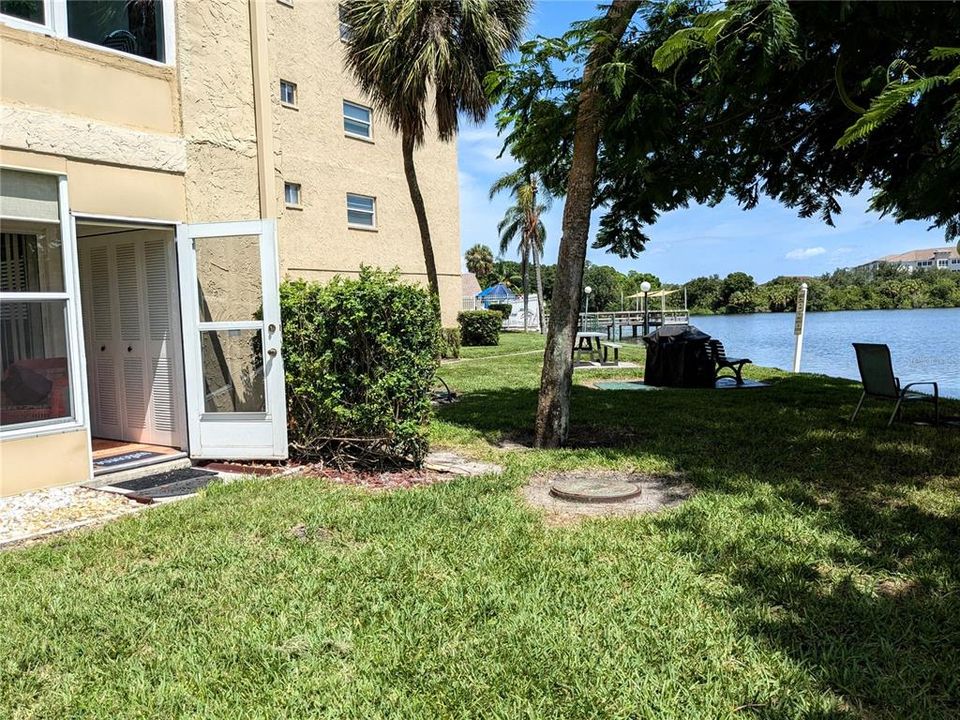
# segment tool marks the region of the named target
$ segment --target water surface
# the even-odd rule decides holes
[[[881,310],[808,313],[802,354],[801,371],[855,379],[859,378],[852,342],[872,342],[885,343],[890,346],[895,372],[903,383],[921,380],[937,380],[942,395],[960,398],[960,308],[942,309]],[[729,356],[750,357],[755,364],[792,370],[794,343],[794,313],[771,313],[747,315],[693,316],[690,322],[705,332],[722,340]]]

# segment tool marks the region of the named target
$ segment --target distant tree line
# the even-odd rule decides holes
[[[656,275],[634,271],[623,273],[611,266],[588,263],[584,275],[583,286],[591,286],[590,311],[611,311],[636,307],[636,301],[626,299],[640,291],[640,283],[647,280],[653,289],[686,287],[688,307],[693,314],[737,314],[767,312],[794,312],[799,285],[805,281],[808,285],[808,310],[815,311],[912,308],[960,307],[960,272],[932,269],[908,273],[893,265],[882,265],[876,270],[839,269],[817,277],[796,277],[780,276],[759,285],[750,274],[735,271],[722,278],[718,275],[695,277],[683,285],[663,283]],[[503,281],[519,289],[520,263],[497,258],[492,264],[488,273],[478,278],[482,288]],[[544,295],[548,304],[552,295],[556,274],[556,265],[542,265]],[[683,295],[668,298],[666,305],[671,308],[683,307]]]
[[[808,311],[960,307],[960,273],[933,269],[908,273],[893,265],[881,265],[876,271],[841,269],[816,277],[779,277],[758,285],[751,276],[742,272],[732,273],[721,279],[718,275],[696,278],[686,283],[688,306],[693,314],[724,314],[770,312],[791,312],[795,310],[798,288],[803,281],[808,284]]]

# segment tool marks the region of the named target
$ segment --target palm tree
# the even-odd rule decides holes
[[[547,194],[543,203],[537,201],[539,183],[536,174],[526,172],[521,168],[498,179],[491,188],[490,193],[491,198],[499,192],[508,189],[516,199],[516,203],[507,209],[498,226],[501,254],[506,253],[512,243],[518,239],[518,250],[521,260],[521,273],[523,289],[524,332],[527,328],[529,272],[531,258],[535,269],[539,308],[539,327],[541,334],[545,331],[544,314],[544,302],[540,261],[543,254],[546,237],[546,232],[540,217],[550,208],[550,198]]]
[[[413,151],[424,142],[431,98],[436,133],[440,140],[447,141],[456,136],[460,112],[478,123],[485,118],[490,102],[484,89],[484,79],[518,43],[531,5],[531,0],[344,0],[341,4],[341,22],[350,30],[345,35],[345,64],[376,109],[401,136],[404,171],[419,227],[428,279],[432,293],[439,295],[439,283],[427,216],[415,169]]]
[[[474,274],[482,285],[492,275],[494,268],[494,259],[493,254],[490,248],[482,244],[477,243],[465,252],[465,262],[468,271]]]

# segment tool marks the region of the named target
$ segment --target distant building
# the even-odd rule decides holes
[[[462,289],[462,309],[467,310],[477,309],[479,302],[477,298],[482,289],[478,280],[475,274],[470,272],[461,273]]]
[[[480,293],[482,289],[478,280],[475,274],[471,272],[461,273],[462,285],[462,293],[463,297],[474,297]]]
[[[895,265],[909,273],[918,270],[942,269],[960,272],[960,254],[955,247],[940,247],[936,248],[920,249],[886,256],[855,267],[856,270],[874,271],[882,264]]]

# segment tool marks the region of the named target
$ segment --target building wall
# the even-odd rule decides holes
[[[71,41],[0,25],[0,99],[5,106],[23,106],[37,108],[117,126],[164,134],[178,134],[180,114],[176,68],[149,64],[117,54],[83,46]]]
[[[30,170],[53,171],[67,175],[71,210],[86,214],[190,222],[247,220],[262,216],[259,152],[274,146],[263,168],[278,214],[281,274],[319,280],[357,272],[361,264],[399,269],[407,281],[426,282],[419,232],[403,173],[399,138],[376,118],[372,144],[344,136],[342,122],[342,99],[367,104],[342,68],[336,2],[257,2],[266,42],[266,83],[262,96],[270,143],[257,143],[256,47],[252,41],[250,4],[236,0],[176,1],[176,65],[160,66],[44,34],[0,25],[0,164]],[[440,277],[444,324],[453,324],[461,300],[456,145],[431,140],[415,154],[421,186],[426,201]],[[83,480],[90,474],[88,430],[4,441],[0,455],[0,495]],[[378,228],[375,232],[347,229],[345,196],[350,191],[377,197]],[[300,109],[292,110],[279,106],[279,78],[298,82]],[[286,209],[282,200],[285,179],[302,184],[302,210]],[[57,456],[58,462],[37,466],[35,458]]]
[[[370,106],[344,68],[335,1],[286,4],[276,2],[268,3],[269,98],[274,131],[275,187],[279,218],[281,272],[289,276],[324,281],[337,274],[354,274],[362,263],[387,269],[398,268],[405,279],[426,283],[425,267],[419,231],[403,171],[400,139],[381,117],[373,116],[373,142],[344,135],[342,100]],[[444,324],[453,325],[460,302],[460,247],[456,144],[430,139],[415,154],[418,176],[426,204],[440,280]],[[347,228],[346,192],[376,197],[378,224],[376,231]],[[298,109],[280,105],[279,80],[297,83]],[[284,181],[301,184],[301,209],[286,208],[283,201]]]
[[[248,220],[260,217],[257,154],[250,35],[250,21],[247,3],[234,0],[204,0],[204,2],[177,2],[177,41],[176,55],[182,94],[182,130],[186,145],[186,222],[211,222]]]
[[[28,490],[59,486],[78,482],[88,478],[90,473],[90,459],[88,434],[86,430],[76,430],[69,432],[4,441],[0,453],[0,497],[16,494]],[[56,462],[50,462],[49,458],[56,458]]]

